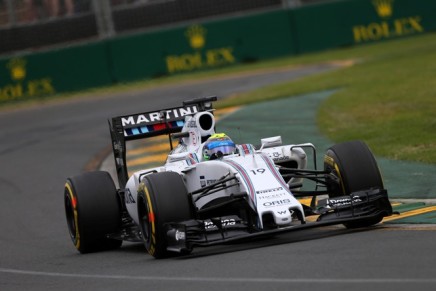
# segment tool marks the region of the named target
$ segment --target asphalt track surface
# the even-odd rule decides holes
[[[82,171],[93,158],[110,144],[106,119],[112,116],[179,105],[185,99],[211,95],[226,96],[232,93],[328,70],[330,66],[316,66],[294,70],[244,75],[133,92],[59,102],[25,109],[0,112],[0,267],[0,290],[249,290],[408,290],[412,288],[435,290],[436,286],[435,250],[436,228],[432,226],[384,225],[368,229],[351,231],[339,226],[296,232],[270,238],[195,250],[190,256],[156,260],[145,253],[142,244],[125,243],[119,250],[85,255],[78,254],[71,243],[67,229],[63,205],[63,191],[65,179]]]

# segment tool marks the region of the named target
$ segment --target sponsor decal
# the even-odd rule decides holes
[[[218,180],[214,179],[205,179],[205,177],[204,176],[200,176],[200,183],[201,187],[205,187],[215,183]]]
[[[205,177],[206,176],[200,176],[199,179],[200,179],[200,183],[201,187],[205,187],[206,186]]]
[[[186,123],[187,128],[197,128],[197,126],[196,119],[192,118],[191,120]]]
[[[193,146],[197,146],[197,145],[199,142],[200,137],[197,135],[195,131],[190,131],[189,134],[190,132],[190,136],[191,142]]]
[[[185,240],[186,240],[186,236],[185,232],[177,230],[176,229],[175,237],[176,241]]]
[[[210,180],[206,180],[206,185],[208,186],[213,184],[216,183],[217,180],[216,179],[212,179]]]
[[[125,194],[125,203],[128,204],[136,203],[134,199],[132,194],[131,193],[129,189],[126,189]]]
[[[269,157],[273,159],[274,162],[285,161],[290,159],[290,157],[288,156],[282,156],[282,154],[278,152],[274,152],[271,154],[269,154]]]
[[[221,225],[225,227],[226,226],[231,226],[236,225],[236,220],[232,218],[228,218],[230,219],[222,219],[221,221]],[[205,230],[206,229],[210,229],[217,228],[217,226],[211,221],[204,221]]]
[[[287,193],[281,192],[283,193],[278,193],[267,195],[258,195],[257,198],[261,200],[267,200],[276,199],[280,199],[280,198],[288,195]]]
[[[400,18],[393,18],[394,12],[394,0],[373,0],[372,3],[376,13],[381,20],[377,22],[372,22],[368,24],[357,25],[352,28],[353,35],[355,43],[363,43],[371,41],[375,41],[383,39],[387,39],[395,37],[405,36],[424,32],[424,28],[422,24],[422,17],[418,15],[414,15]]]
[[[351,198],[348,197],[335,199],[329,199],[328,201],[328,205],[334,207],[343,206],[347,206],[353,204],[351,203],[355,203],[362,202],[362,200],[359,196],[355,196]]]
[[[202,25],[192,25],[186,30],[185,35],[189,44],[193,51],[178,55],[168,55],[166,58],[167,71],[170,73],[184,72],[198,69],[218,67],[220,66],[232,64],[236,62],[232,47],[222,47],[205,50],[207,30]]]
[[[273,161],[276,162],[289,160],[291,158],[288,156],[284,156],[277,158],[273,158]]]
[[[263,206],[268,207],[272,207],[286,205],[291,203],[291,200],[289,199],[281,199],[283,200],[268,201],[263,203]]]
[[[262,190],[256,191],[256,194],[264,194],[268,193],[275,192],[283,190],[283,187],[276,187],[278,188],[273,188]]]
[[[134,126],[150,124],[158,122],[169,121],[182,118],[185,116],[194,114],[198,112],[198,108],[194,105],[195,106],[182,107],[166,110],[134,115],[123,117],[121,119],[123,127],[130,126]]]
[[[0,101],[9,101],[13,100],[46,95],[50,95],[56,93],[56,91],[53,85],[53,81],[50,77],[46,77],[35,79],[26,79],[27,75],[27,67],[26,69],[27,61],[23,58],[13,58],[6,64],[6,68],[9,72],[11,82],[1,87],[0,88]]]
[[[373,0],[372,2],[377,13],[381,18],[387,18],[392,16],[393,10],[393,4],[394,0]]]
[[[194,49],[201,49],[205,46],[206,42],[205,36],[207,32],[205,28],[200,25],[193,25],[189,27],[185,33],[185,35],[189,41],[189,45]]]

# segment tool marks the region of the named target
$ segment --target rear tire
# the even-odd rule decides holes
[[[144,244],[149,254],[156,258],[162,258],[166,257],[170,254],[167,250],[167,246],[166,231],[164,225],[165,223],[189,220],[193,218],[190,202],[186,188],[182,178],[178,173],[172,172],[163,172],[145,176],[138,189],[138,210],[139,222]]]
[[[121,207],[115,185],[111,177],[107,172],[98,171],[81,174],[67,179],[65,186],[64,196],[64,200],[67,222],[71,238],[73,243],[80,253],[86,253],[112,249],[120,247],[123,241],[107,238],[108,234],[115,233],[119,231],[121,223]]]
[[[324,169],[334,175],[336,179],[327,180],[327,188],[330,198],[347,195],[357,191],[366,190],[373,188],[384,189],[382,177],[376,161],[368,146],[363,141],[351,141],[338,144],[333,146],[327,150],[324,161]],[[372,218],[359,220],[344,224],[348,228],[353,228],[370,226],[378,223],[384,218],[382,216]]]

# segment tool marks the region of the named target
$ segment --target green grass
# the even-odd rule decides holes
[[[393,159],[436,163],[436,34],[428,35],[370,45],[338,50],[295,58],[297,62],[306,63],[316,60],[321,62],[329,60],[348,59],[358,61],[355,65],[347,68],[305,78],[301,80],[270,86],[234,96],[219,106],[228,106],[281,98],[329,89],[338,89],[334,95],[322,104],[317,116],[317,122],[322,132],[333,141],[338,142],[356,139],[365,140],[376,154]]]

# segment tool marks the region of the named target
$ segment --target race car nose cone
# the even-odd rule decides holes
[[[291,223],[292,221],[292,213],[287,209],[279,209],[281,210],[276,210],[274,213],[274,220],[277,225],[286,225]]]

